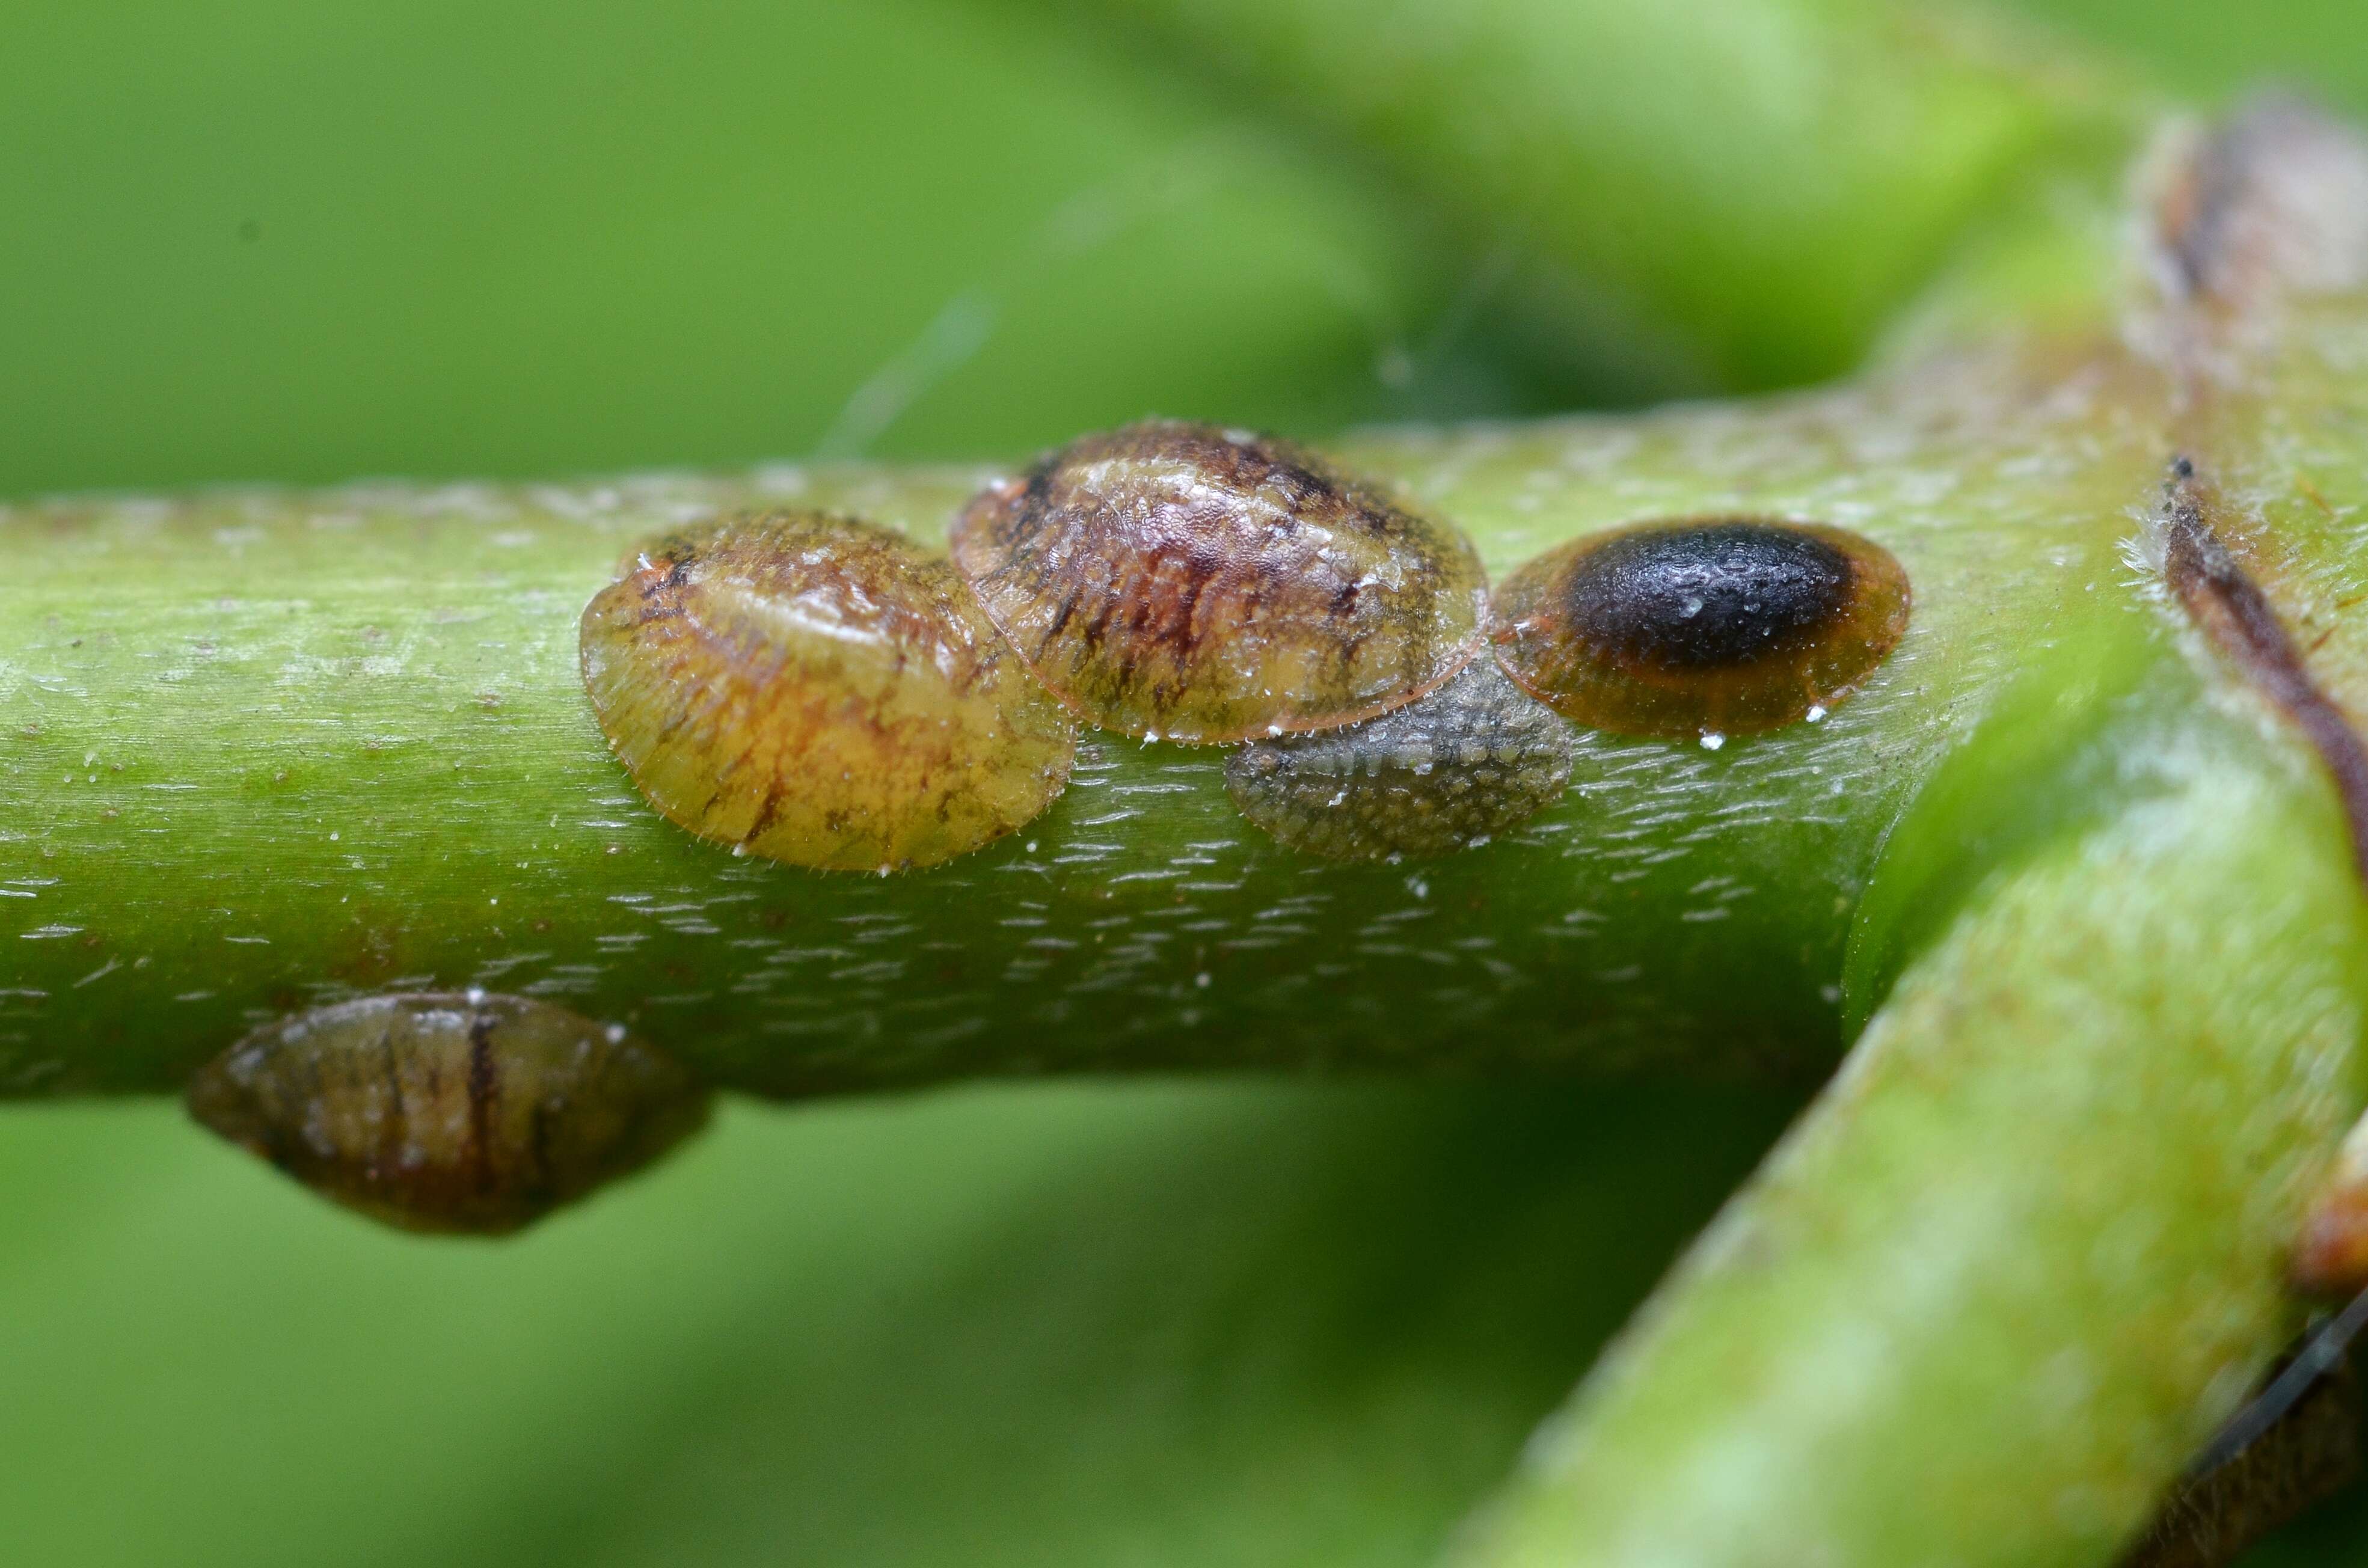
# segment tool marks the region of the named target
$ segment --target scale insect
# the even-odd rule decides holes
[[[1228,755],[1227,792],[1245,816],[1291,849],[1336,859],[1436,857],[1477,845],[1515,827],[1561,797],[1571,776],[1571,736],[1563,720],[1517,688],[1489,659],[1478,659],[1433,692],[1392,712],[1343,730],[1251,742]]]
[[[734,517],[630,553],[614,582],[593,597],[580,618],[581,674],[601,727],[642,792],[667,819],[736,849],[816,869],[873,871],[940,863],[1018,829],[1062,792],[1075,751],[1076,727],[1011,655],[946,564],[890,530],[835,514],[795,512]]]
[[[1577,722],[1627,734],[1720,736],[1782,727],[1829,710],[1884,661],[1907,629],[1911,598],[1907,574],[1895,557],[1871,540],[1838,528],[1787,519],[1742,517],[1652,520],[1577,539],[1523,565],[1497,593],[1489,635],[1506,672],[1530,694]]]
[[[1442,683],[1474,654],[1485,592],[1481,563],[1469,540],[1289,442],[1197,425],[1157,421],[1082,438],[973,500],[949,535],[953,561],[991,618],[1048,688],[1089,723],[1123,734],[1207,744],[1338,727],[1405,705]]]
[[[383,994],[317,1008],[267,1025],[228,1049],[191,1077],[185,1095],[191,1116],[212,1131],[248,1149],[324,1197],[404,1230],[497,1235],[516,1231],[660,1157],[706,1123],[710,1096],[685,1068],[625,1031],[534,999],[472,992]]]

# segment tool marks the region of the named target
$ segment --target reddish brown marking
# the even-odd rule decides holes
[[[477,1012],[470,1019],[466,1092],[469,1119],[463,1163],[472,1186],[481,1193],[491,1190],[494,1183],[492,1124],[497,1090],[497,1072],[492,1047],[492,1035],[497,1020],[490,1012]]]
[[[2158,195],[2155,223],[2182,293],[2192,298],[2214,293],[2226,284],[2232,217],[2248,188],[2248,147],[2231,129],[2205,142],[2183,165],[2179,177]]]
[[[1084,437],[1042,460],[1024,480],[989,487],[968,506],[949,536],[952,558],[995,625],[1046,687],[1087,722],[1121,733],[1206,744],[1337,727],[1400,707],[1440,685],[1473,657],[1484,582],[1477,555],[1462,537],[1285,441],[1183,423],[1153,422]]]
[[[2203,310],[2207,332],[2238,322],[2284,294],[2340,292],[2362,285],[2368,251],[2368,148],[2351,130],[2304,102],[2272,96],[2256,101],[2189,149],[2154,199],[2154,229],[2175,304]]]
[[[2287,714],[2324,761],[2338,790],[2351,834],[2356,868],[2368,879],[2368,750],[2338,705],[2318,687],[2271,602],[2234,557],[2211,522],[2219,504],[2189,458],[2174,459],[2165,515],[2166,581],[2192,617],[2243,670],[2255,687]]]
[[[2357,1180],[2337,1182],[2317,1194],[2290,1252],[2289,1280],[2299,1292],[2316,1297],[2337,1298],[2351,1294],[2368,1284],[2368,1187]]]

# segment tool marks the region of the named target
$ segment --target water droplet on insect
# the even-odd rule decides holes
[[[1911,609],[1908,582],[1896,559],[1874,541],[1840,528],[1779,518],[1673,518],[1582,536],[1522,565],[1501,585],[1492,607],[1490,634],[1498,661],[1520,687],[1570,719],[1614,733],[1669,736],[1748,733],[1781,727],[1830,709],[1878,666],[1904,635]]]

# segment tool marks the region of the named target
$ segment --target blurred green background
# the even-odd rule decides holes
[[[500,1247],[395,1238],[336,1214],[153,1105],[8,1108],[0,1132],[0,1557],[29,1563],[1406,1564],[1421,1562],[1795,1107],[1785,1091],[1133,1085],[964,1091],[894,1104],[728,1111],[712,1135],[655,1176]],[[547,474],[800,455],[1007,455],[1152,411],[1320,432],[1359,420],[1536,413],[1618,379],[1535,364],[1491,312],[1502,266],[1167,66],[1021,7],[891,0],[858,6],[734,3],[44,4],[0,26],[0,494],[378,475]],[[2368,12],[2352,0],[2248,5],[2084,0],[2044,8],[2063,27],[2204,97],[2271,74],[2368,112]],[[2368,1509],[2317,1519],[2264,1554],[2285,1563],[2368,1562]]]

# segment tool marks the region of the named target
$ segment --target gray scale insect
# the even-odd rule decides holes
[[[1482,659],[1432,693],[1391,713],[1340,730],[1250,743],[1228,756],[1227,791],[1246,817],[1290,848],[1337,860],[1439,856],[1476,846],[1517,825],[1563,795],[1573,769],[1571,735],[1564,721],[1514,686],[1492,660]]]

